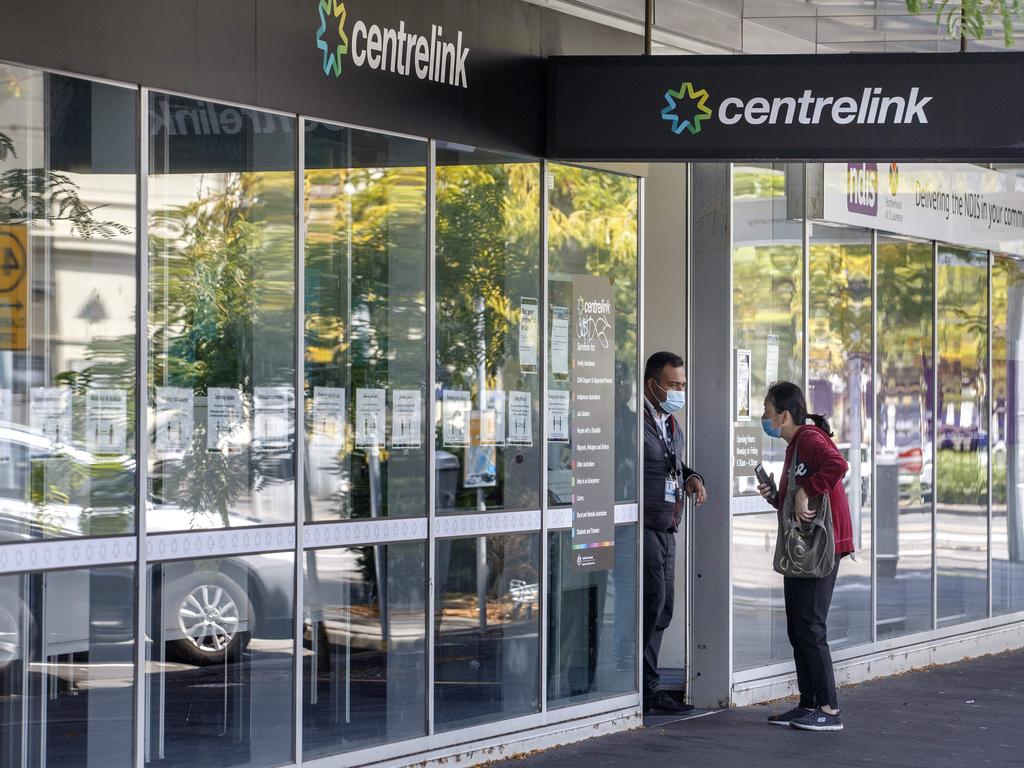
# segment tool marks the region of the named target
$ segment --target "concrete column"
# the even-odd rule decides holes
[[[730,701],[732,665],[731,514],[731,395],[733,388],[732,355],[731,198],[731,165],[723,163],[696,163],[690,165],[690,209],[691,349],[688,374],[690,407],[692,412],[690,443],[693,466],[704,476],[709,498],[707,503],[689,517],[688,529],[691,540],[690,586],[691,608],[690,697],[697,707],[727,706]]]

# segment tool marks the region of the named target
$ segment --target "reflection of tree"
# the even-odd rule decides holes
[[[13,168],[0,173],[0,224],[9,225],[13,224],[64,221],[70,222],[72,233],[84,239],[99,237],[109,238],[131,234],[131,228],[118,222],[98,220],[94,215],[103,205],[89,207],[81,198],[78,186],[69,175],[46,168]],[[0,162],[17,158],[15,144],[9,136],[0,131]]]
[[[232,387],[251,393],[255,375],[261,384],[276,379],[289,382],[293,246],[290,221],[274,222],[293,206],[292,176],[287,173],[237,173],[220,176],[222,187],[204,186],[195,200],[153,211],[150,220],[150,372],[152,384],[183,387],[205,395],[209,387]],[[207,451],[206,423],[196,423],[191,450],[163,471],[154,473],[156,482],[165,484],[170,499],[179,502],[194,515],[215,513],[227,527],[229,511],[248,487],[248,452]]]

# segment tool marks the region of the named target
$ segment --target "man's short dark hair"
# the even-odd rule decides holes
[[[644,380],[653,379],[658,380],[666,366],[670,366],[676,368],[685,366],[684,360],[678,355],[674,353],[666,351],[659,351],[651,355],[647,360],[644,373]]]

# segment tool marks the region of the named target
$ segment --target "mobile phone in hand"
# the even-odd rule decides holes
[[[778,495],[777,487],[774,481],[770,476],[761,463],[758,463],[754,469],[755,474],[760,483],[770,486],[771,491],[768,501],[774,504]]]

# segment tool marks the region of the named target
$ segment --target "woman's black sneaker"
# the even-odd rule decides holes
[[[806,708],[798,706],[783,713],[769,716],[768,721],[771,724],[788,726],[793,720],[804,717],[815,711],[811,708]]]
[[[816,731],[836,731],[843,730],[843,725],[839,713],[833,715],[827,713],[820,706],[804,717],[796,718],[789,723],[791,727],[803,730]]]

